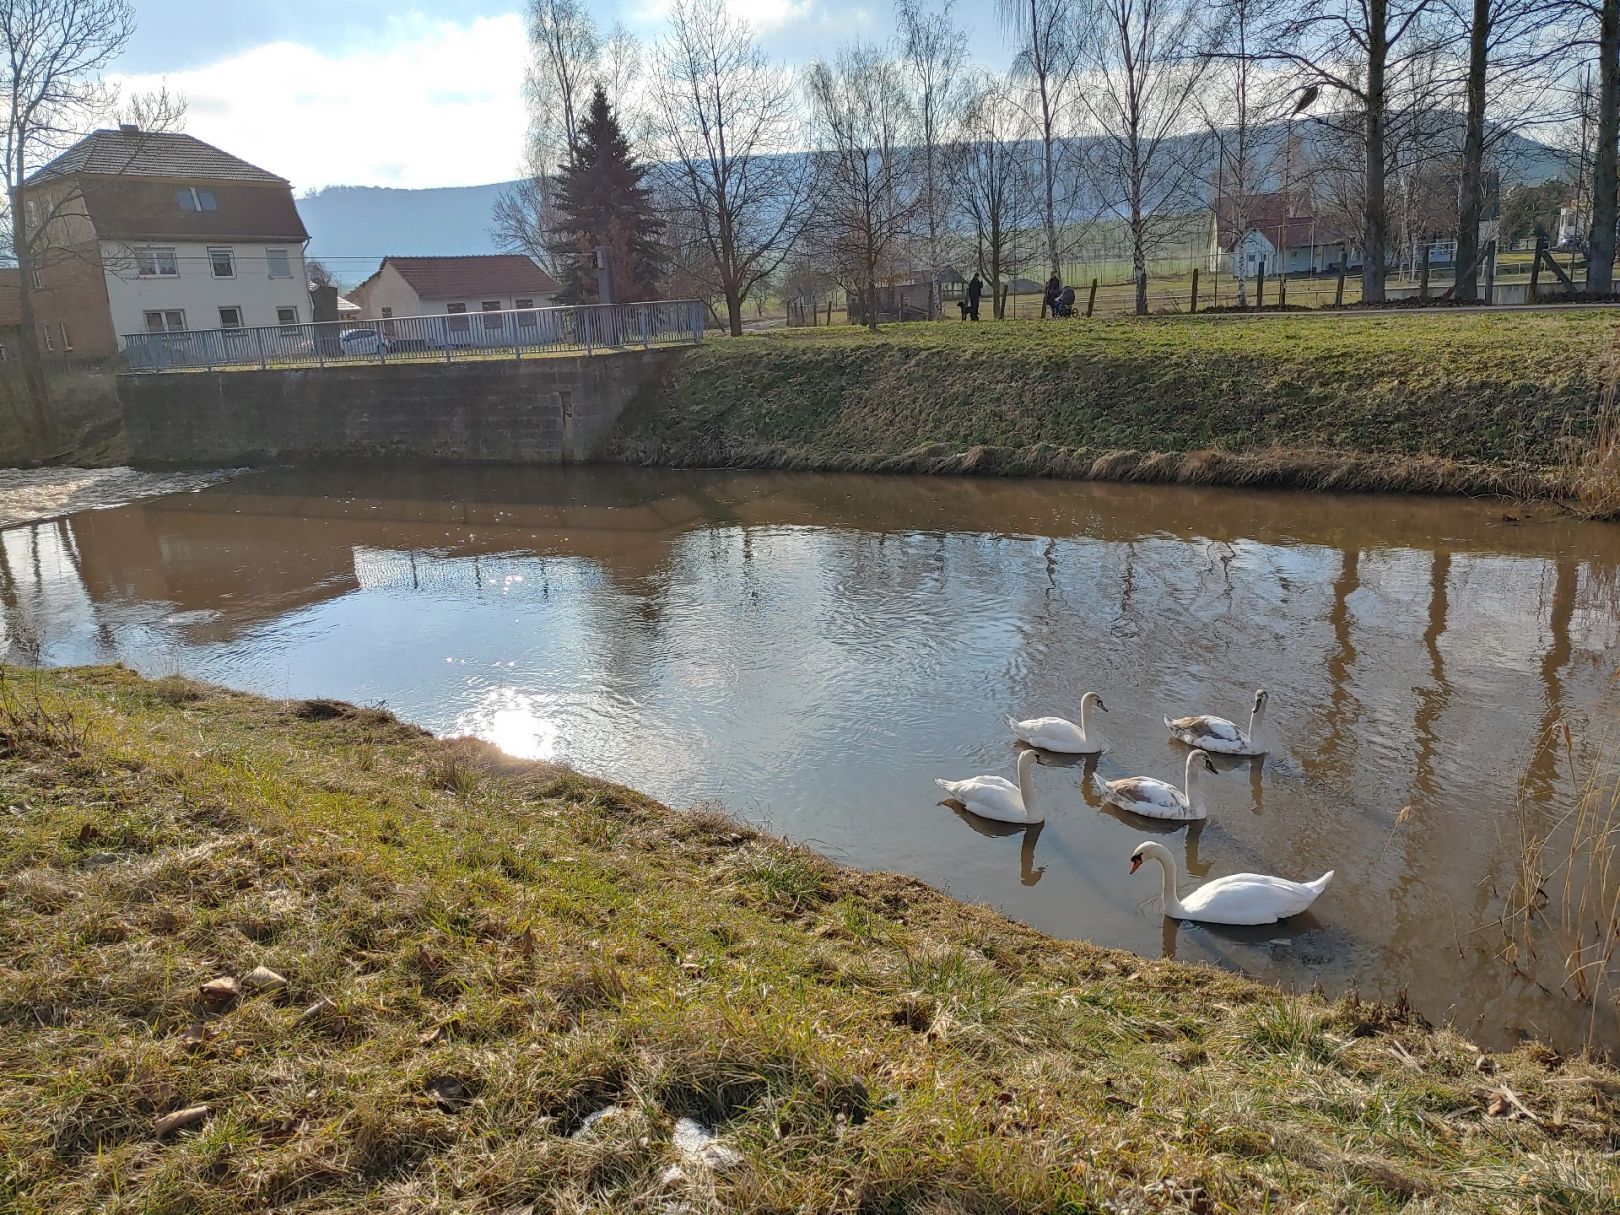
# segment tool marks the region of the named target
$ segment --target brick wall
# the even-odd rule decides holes
[[[666,349],[519,361],[487,360],[453,364],[405,363],[268,371],[184,372],[119,376],[119,392],[131,462],[139,465],[244,464],[329,459],[434,459],[475,462],[579,462],[592,458],[627,404],[647,385],[663,376],[683,351]]]

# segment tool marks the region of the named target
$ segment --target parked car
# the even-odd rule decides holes
[[[392,350],[394,344],[375,329],[363,328],[347,330],[340,335],[339,342],[343,353],[347,355],[372,356],[387,354]]]

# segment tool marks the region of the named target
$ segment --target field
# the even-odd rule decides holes
[[[856,873],[707,812],[674,813],[634,793],[546,765],[508,760],[476,743],[436,741],[380,712],[323,701],[274,703],[172,679],[150,683],[118,668],[5,674],[0,690],[0,1057],[0,1208],[10,1212],[443,1212],[728,1211],[926,1212],[1375,1210],[1589,1212],[1617,1210],[1616,1119],[1620,1074],[1531,1045],[1493,1057],[1396,1009],[1284,994],[1225,973],[1056,941],[898,876]]]
[[[707,342],[625,425],[614,449],[619,459],[659,463],[1005,473],[1475,492],[1535,489],[1585,441],[1607,376],[1617,318],[1604,310],[1567,312],[1338,314],[1334,315],[894,325],[875,335],[848,326],[791,330]]]

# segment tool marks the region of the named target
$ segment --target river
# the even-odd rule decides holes
[[[583,469],[374,469],[259,472],[201,489],[14,527],[1,533],[5,658],[48,665],[121,661],[154,676],[177,672],[259,693],[379,703],[439,733],[474,733],[516,754],[558,760],[683,806],[712,803],[859,867],[906,871],[1050,931],[1154,955],[1207,961],[1287,984],[1388,998],[1404,987],[1419,1009],[1495,1047],[1527,1032],[1567,1046],[1587,1034],[1589,1009],[1513,974],[1501,961],[1500,910],[1519,863],[1518,805],[1548,822],[1570,804],[1572,777],[1555,722],[1606,730],[1620,628],[1620,528],[1564,521],[1512,522],[1498,503],[1010,480]],[[1212,711],[1243,720],[1257,686],[1269,689],[1272,754],[1212,780],[1208,822],[1170,830],[1099,807],[1080,766],[1040,766],[1034,780],[1050,816],[1041,830],[1013,831],[969,819],[940,804],[934,777],[1013,771],[1005,714],[1073,713],[1084,690],[1103,694],[1110,748],[1096,771],[1180,779],[1185,750],[1166,739],[1160,715]],[[1146,837],[1164,841],[1196,880],[1249,869],[1306,879],[1335,868],[1337,880],[1308,915],[1258,931],[1175,925],[1158,914],[1156,870],[1128,874],[1131,848]]]

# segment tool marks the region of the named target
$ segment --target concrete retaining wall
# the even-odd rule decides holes
[[[406,459],[549,463],[586,461],[593,456],[627,404],[645,386],[663,376],[684,351],[667,349],[567,357],[463,362],[371,364],[316,369],[138,374],[118,377],[130,462],[137,465],[244,464],[325,459]]]

